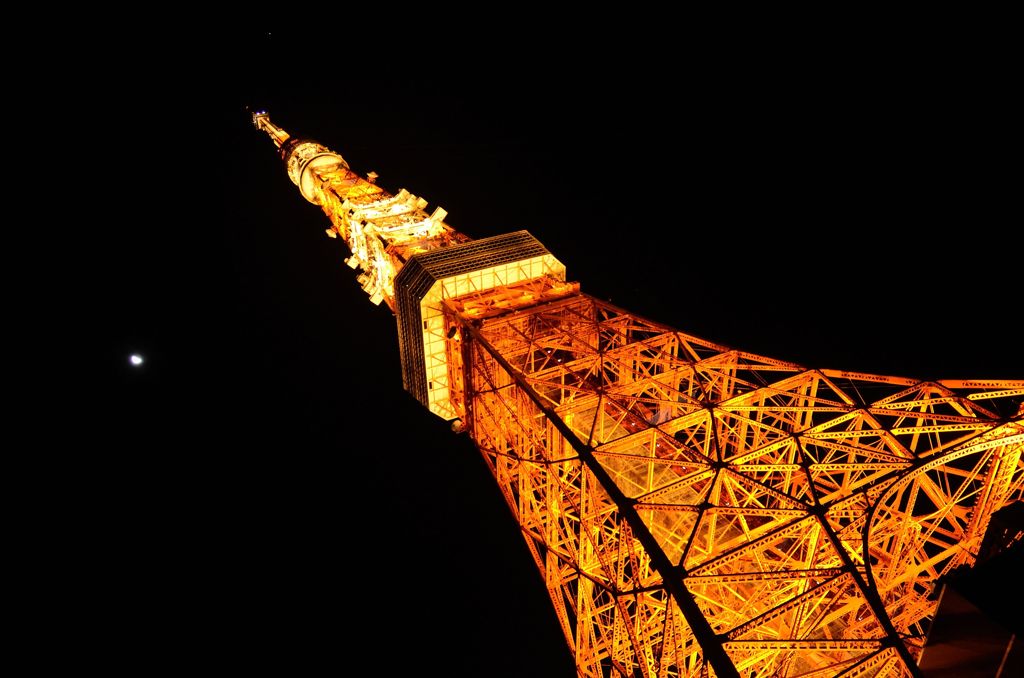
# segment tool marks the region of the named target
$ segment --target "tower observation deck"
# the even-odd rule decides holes
[[[385,303],[396,315],[404,388],[426,407],[472,437],[521,528],[580,676],[914,676],[937,601],[938,578],[976,560],[992,513],[1024,498],[1024,380],[923,380],[808,367],[723,346],[642,317],[585,294],[557,258],[526,230],[475,240],[445,224],[446,211],[403,189],[393,194],[350,169],[343,157],[316,142],[294,138],[258,112],[253,123],[271,137],[302,196],[323,209],[330,221],[327,235],[345,241],[348,263],[373,304]]]

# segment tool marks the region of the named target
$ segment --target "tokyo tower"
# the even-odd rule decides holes
[[[1024,499],[1024,380],[929,380],[808,367],[735,349],[691,335],[587,295],[539,240],[525,230],[475,240],[445,224],[446,211],[403,189],[393,194],[377,185],[375,173],[360,177],[340,155],[317,142],[292,137],[260,111],[252,120],[277,145],[289,177],[306,200],[321,207],[330,220],[329,237],[342,239],[350,252],[346,260],[373,304],[386,304],[396,315],[403,386],[419,403],[472,438],[514,516],[543,580],[579,676],[715,677],[838,676],[915,676],[938,603],[935,590],[940,577],[977,561],[992,513]]]

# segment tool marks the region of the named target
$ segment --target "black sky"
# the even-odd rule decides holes
[[[378,45],[341,35],[305,50],[307,35],[272,32],[227,39],[135,45],[151,76],[131,79],[110,59],[94,92],[112,102],[102,121],[131,140],[133,175],[117,198],[120,232],[104,241],[111,265],[96,270],[106,304],[99,319],[112,391],[108,452],[88,471],[98,476],[90,495],[88,551],[100,585],[82,592],[83,602],[109,611],[111,632],[135,649],[125,662],[194,662],[199,650],[215,649],[219,667],[271,665],[294,674],[320,664],[348,674],[375,665],[387,676],[442,665],[449,676],[567,676],[573,669],[542,586],[515,526],[475,449],[402,391],[393,315],[369,303],[343,262],[345,246],[323,234],[329,222],[289,181],[269,139],[252,127],[245,107],[263,108],[287,131],[323,142],[393,192],[403,187],[448,210],[448,223],[475,238],[526,228],[562,260],[585,292],[707,339],[805,365],[929,378],[1024,377],[1019,345],[1020,213],[1007,160],[1020,158],[1004,83],[987,66],[996,56],[874,46],[772,45],[745,53],[729,48],[678,51],[662,40],[635,40],[628,50],[595,43],[560,54],[522,41],[455,41],[438,50]],[[135,350],[148,358],[142,369],[130,369],[126,357]]]

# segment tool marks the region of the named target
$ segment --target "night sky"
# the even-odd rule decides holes
[[[131,648],[116,659],[125,666],[198,665],[200,652],[212,650],[216,666],[350,674],[358,667],[394,676],[443,666],[447,676],[568,676],[573,668],[541,581],[495,484],[474,447],[402,390],[394,316],[370,304],[344,262],[345,245],[324,235],[329,220],[291,184],[270,140],[252,127],[247,107],[264,110],[290,134],[319,140],[392,192],[405,188],[448,210],[448,223],[474,238],[526,228],[554,253],[587,293],[706,339],[804,365],[927,378],[1024,377],[1013,320],[1020,307],[1020,217],[1005,160],[1014,157],[1007,93],[984,53],[921,56],[875,45],[869,50],[770,46],[757,53],[680,51],[657,39],[614,51],[595,44],[563,56],[514,40],[455,39],[442,48],[376,45],[342,33],[313,49],[302,49],[309,36],[257,33],[230,39],[132,44],[151,75],[138,81],[110,61],[95,95],[118,94],[96,119],[130,142],[127,187],[117,192],[118,231],[101,235],[110,261],[94,272],[103,289],[104,314],[92,316],[102,335],[110,393],[106,452],[87,472],[96,476],[81,520],[90,526],[86,558],[96,566],[81,600],[108,612],[110,639],[92,652]],[[132,351],[147,359],[139,369],[128,364]]]

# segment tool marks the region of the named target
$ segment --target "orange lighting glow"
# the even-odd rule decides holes
[[[328,235],[345,241],[349,263],[372,301],[386,303],[398,316],[404,386],[429,409],[472,437],[522,530],[528,551],[539,569],[580,676],[735,677],[914,676],[936,605],[936,582],[954,568],[975,562],[992,512],[1024,498],[1024,408],[1017,405],[1024,381],[934,381],[812,368],[724,346],[640,317],[583,293],[555,257],[525,231],[475,242],[444,223],[446,213],[405,190],[392,194],[350,170],[341,156],[314,142],[294,140],[260,113],[253,120],[280,148],[291,179],[331,220]]]

